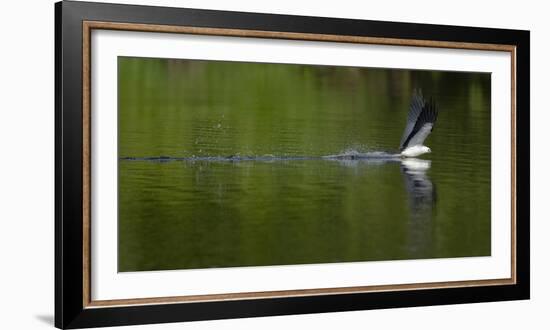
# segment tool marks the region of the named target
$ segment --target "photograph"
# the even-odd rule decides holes
[[[323,65],[203,60],[197,59],[117,56],[118,194],[118,272],[132,272],[234,267],[249,267],[491,256],[491,73]]]
[[[401,308],[530,299],[530,30],[486,27],[482,24],[444,25],[422,20],[415,22],[360,18],[250,11],[62,1],[55,4],[55,252],[55,326],[62,328],[100,327]]]

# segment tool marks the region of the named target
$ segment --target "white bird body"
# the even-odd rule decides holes
[[[403,157],[414,157],[431,152],[431,149],[423,144],[428,135],[430,134],[437,119],[438,111],[433,101],[426,101],[423,97],[420,91],[415,91],[410,105],[407,123],[400,145],[400,155]]]
[[[404,157],[416,157],[423,154],[432,152],[430,151],[432,150],[428,147],[423,145],[417,145],[406,148],[399,154]]]

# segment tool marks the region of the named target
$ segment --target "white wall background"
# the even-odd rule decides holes
[[[547,17],[548,10],[544,1],[471,0],[449,1],[424,0],[408,1],[312,1],[280,0],[265,1],[181,0],[136,0],[115,2],[149,4],[212,9],[365,19],[525,29],[531,30],[531,103],[531,155],[532,299],[527,301],[413,308],[199,322],[181,324],[139,326],[143,329],[260,329],[301,328],[398,329],[487,329],[548,328],[550,323],[546,315],[550,305],[550,245],[547,236],[550,232],[549,211],[550,201],[546,197],[550,176],[546,169],[550,157],[546,155],[546,126],[550,119],[550,109],[544,98],[549,88],[550,66],[550,22]],[[48,329],[53,327],[54,199],[54,57],[53,0],[28,0],[3,2],[0,11],[0,180],[0,329]]]

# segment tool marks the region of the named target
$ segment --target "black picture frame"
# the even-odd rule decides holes
[[[342,19],[159,7],[63,1],[55,4],[55,221],[55,325],[59,328],[76,328],[127,325],[280,315],[345,311],[387,308],[528,299],[530,294],[529,187],[530,143],[529,139],[530,97],[530,36],[528,31]],[[515,182],[516,196],[515,215],[517,219],[515,231],[516,283],[511,285],[489,285],[411,290],[348,293],[336,294],[160,304],[152,304],[91,308],[85,307],[84,285],[85,263],[83,243],[85,229],[82,220],[84,210],[83,135],[83,21],[94,21],[266,31],[396,39],[510,45],[515,46],[516,100],[516,177]]]

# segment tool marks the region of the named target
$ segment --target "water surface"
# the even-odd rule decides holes
[[[132,271],[410,259],[460,257],[490,255],[490,74],[293,65],[132,58],[119,57],[119,244],[118,251],[119,271]],[[433,151],[421,160],[405,162],[395,159],[360,157],[323,157],[329,155],[369,155],[373,152],[396,152],[405,124],[410,98],[415,88],[421,88],[425,96],[433,96],[440,108],[439,120],[426,143]]]

